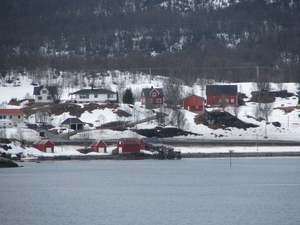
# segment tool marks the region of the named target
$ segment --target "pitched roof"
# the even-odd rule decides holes
[[[44,145],[49,142],[53,144],[54,146],[53,142],[49,141],[51,140],[46,140],[40,139],[36,141],[32,144],[43,145]]]
[[[107,144],[102,140],[98,140],[94,141],[91,145],[92,146],[98,146],[96,145],[100,144],[100,142],[103,142],[107,147]]]
[[[237,85],[206,85],[206,95],[237,95]]]
[[[82,94],[115,94],[117,93],[106,89],[81,89],[81,90],[71,93],[71,95]]]
[[[195,94],[191,94],[191,95],[183,99],[184,100],[191,98],[193,96],[194,96],[202,100],[206,100],[204,98]]]
[[[5,115],[24,115],[24,114],[21,110],[17,109],[0,109],[0,114]]]
[[[139,141],[137,140],[139,139],[133,138],[121,138],[120,141],[125,145],[140,145]]]
[[[84,124],[80,119],[76,118],[68,118],[61,123],[62,124],[72,124],[77,123],[75,124],[81,123],[79,124]]]
[[[58,89],[58,87],[56,86],[40,86],[38,87],[34,87],[33,95],[40,95],[40,90],[45,87],[49,92],[50,94],[54,94],[57,93]]]
[[[156,90],[161,97],[165,96],[164,95],[162,88],[156,88],[150,87],[152,88],[143,88],[142,90],[142,94],[143,92],[145,96],[148,97],[149,97],[151,92],[154,90]]]

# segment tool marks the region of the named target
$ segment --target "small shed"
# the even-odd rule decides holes
[[[50,153],[54,153],[54,143],[49,140],[38,140],[34,142],[32,146],[33,147],[43,152]]]
[[[78,130],[83,130],[84,124],[80,119],[76,118],[69,118],[65,120],[61,123],[61,126],[65,127],[69,129]]]
[[[183,100],[183,107],[184,109],[192,112],[199,113],[199,114],[204,113],[205,98],[204,100],[204,98],[194,94],[191,95]]]
[[[94,152],[103,153],[107,153],[107,144],[102,140],[97,140],[99,141],[94,141],[91,146],[92,151]]]
[[[158,151],[164,147],[164,146],[161,142],[157,137],[153,137],[149,138],[142,138],[140,141],[140,149],[154,151]]]
[[[117,149],[119,154],[128,153],[139,153],[140,151],[140,143],[138,139],[134,138],[120,138],[117,145]]]

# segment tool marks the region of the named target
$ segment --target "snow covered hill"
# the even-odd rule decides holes
[[[176,138],[181,139],[214,140],[266,140],[287,140],[294,141],[299,139],[300,129],[300,109],[296,108],[298,97],[294,96],[287,98],[276,98],[273,111],[269,119],[271,123],[267,124],[264,120],[260,121],[255,120],[253,115],[255,103],[249,101],[251,93],[254,89],[253,83],[238,83],[238,91],[244,93],[247,97],[245,106],[240,106],[240,110],[238,116],[240,120],[258,125],[258,128],[241,129],[233,128],[213,130],[201,124],[195,124],[194,119],[196,114],[184,110],[186,122],[183,129],[198,134],[202,136],[194,136],[194,135],[174,137],[172,139]],[[111,137],[141,137],[129,129],[124,131],[98,130],[95,128],[104,123],[116,121],[133,121],[137,119],[142,119],[154,115],[153,111],[142,108],[138,100],[133,107],[120,103],[118,109],[99,109],[89,112],[84,112],[79,119],[84,122],[91,125],[85,127],[89,132],[89,139],[111,139]],[[11,84],[2,84],[0,87],[0,101],[1,107],[14,108],[23,108],[28,101],[24,101],[19,107],[6,104],[13,98],[20,100],[28,97],[32,98],[33,88],[31,84],[32,80],[26,76],[20,77],[18,86]],[[135,77],[133,82],[133,76],[125,73],[116,72],[115,79],[122,82],[122,91],[129,87],[132,89],[135,96],[138,96],[142,88],[151,86],[158,87],[163,87],[165,81],[163,77],[151,77],[148,75],[140,75]],[[17,128],[7,128],[5,134],[8,138],[17,136],[18,129],[23,131],[26,140],[33,141],[39,137],[38,133],[25,127]],[[190,93],[194,93],[204,97],[205,93],[197,83],[191,87],[187,86],[183,86],[183,97]],[[62,121],[69,117],[69,113],[64,113],[60,115],[52,115],[48,122],[57,129]],[[105,81],[95,81],[101,83],[105,83],[106,87],[117,92],[120,88],[119,82],[113,82],[112,76],[108,76]],[[141,129],[153,128],[158,125],[157,121],[154,120],[139,124],[134,128]],[[68,93],[80,89],[80,86],[72,87],[65,86],[62,100],[65,101],[69,99]],[[283,88],[296,95],[297,89],[297,85],[293,83],[286,83]],[[130,117],[120,117],[113,112],[119,109],[127,112],[133,116]],[[35,118],[32,114],[25,122],[32,123],[36,123]],[[71,137],[71,139],[82,139],[82,135],[78,134]],[[170,116],[166,118],[165,124],[168,128],[171,119]],[[289,106],[293,110],[287,114],[283,109]],[[282,127],[275,127],[271,122],[279,122]],[[172,115],[171,109],[166,109],[168,115]],[[273,84],[272,88],[276,91],[277,85]],[[59,146],[56,151],[61,153]],[[215,148],[205,151],[215,151]],[[190,147],[188,151],[194,151]]]

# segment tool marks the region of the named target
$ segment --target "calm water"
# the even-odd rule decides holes
[[[62,161],[35,163],[20,163],[25,167],[4,169],[0,169],[0,225],[7,225],[19,224],[26,225],[62,225],[66,224],[75,225],[112,224],[256,224],[278,224],[300,225],[300,158],[233,158],[231,168],[228,159],[188,159],[164,161],[154,160],[128,161],[103,161],[99,160],[85,161]]]

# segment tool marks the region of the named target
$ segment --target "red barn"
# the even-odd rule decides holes
[[[98,140],[100,141],[94,141],[91,146],[91,148],[93,152],[103,153],[107,153],[107,144],[102,140]]]
[[[50,153],[54,153],[54,143],[49,140],[38,140],[34,142],[32,146],[33,147],[43,152]]]
[[[212,106],[223,106],[230,105],[234,106],[237,105],[237,85],[206,85],[206,92],[207,100],[206,104]]]
[[[119,154],[128,153],[139,153],[140,151],[140,144],[138,139],[132,138],[120,138],[117,145],[117,149]]]
[[[141,105],[148,109],[151,108],[157,108],[164,104],[164,96],[162,88],[153,88],[153,86],[150,87],[152,88],[144,88],[142,89],[141,98]]]
[[[183,100],[183,108],[186,110],[197,113],[204,113],[205,99],[201,97],[194,94],[191,95]]]

